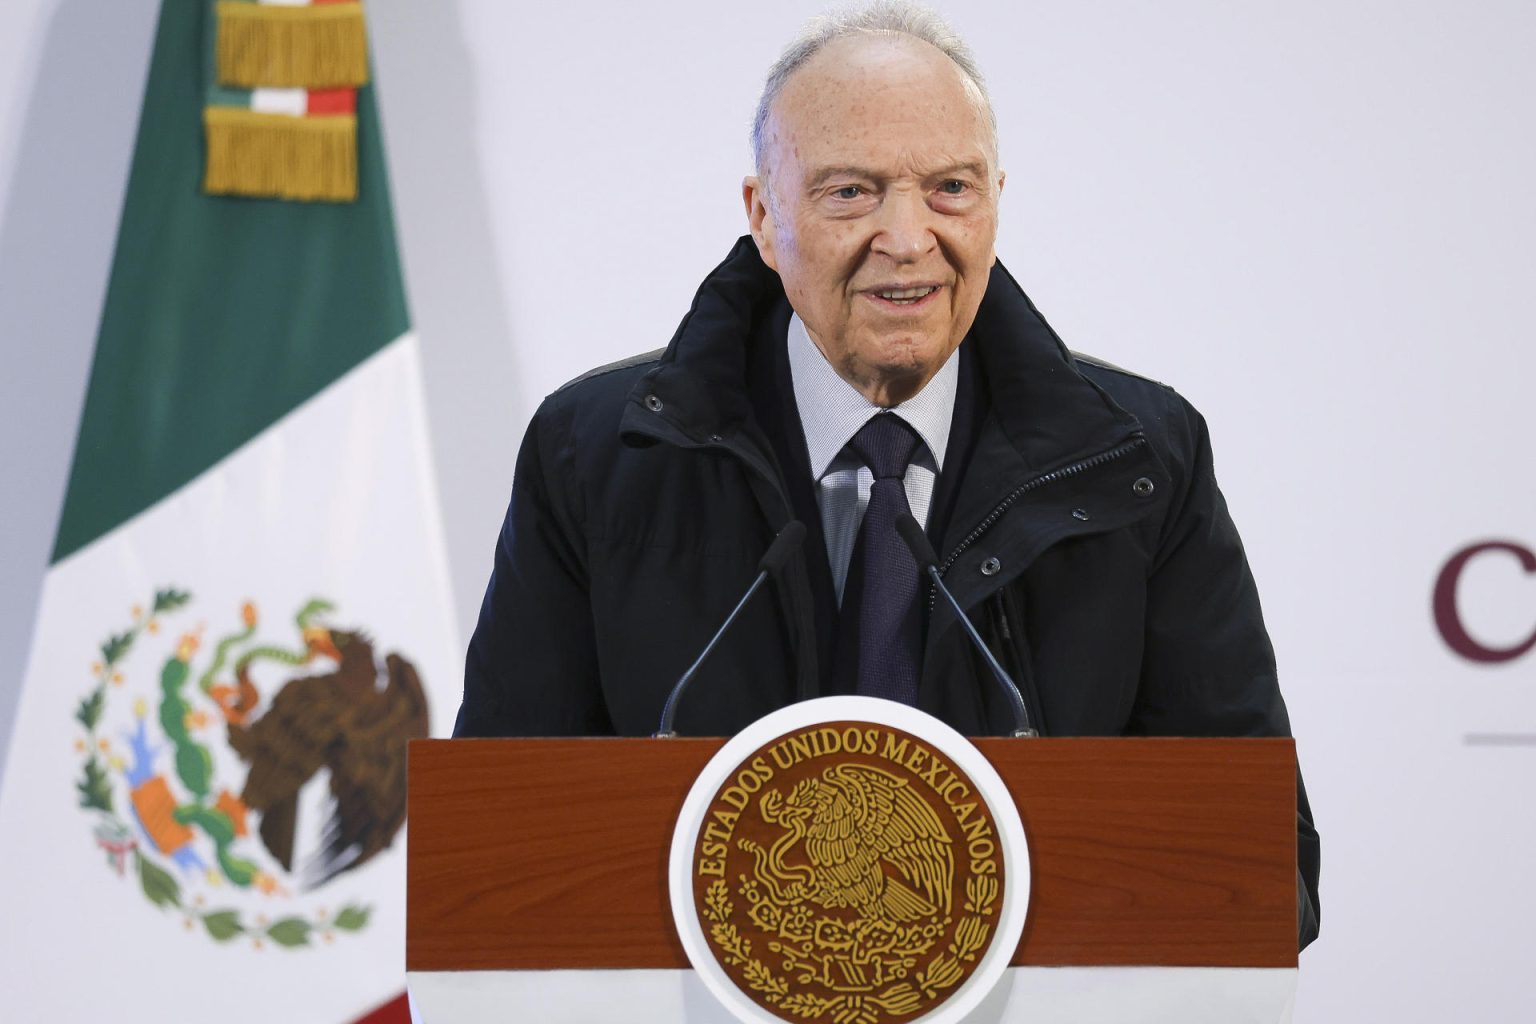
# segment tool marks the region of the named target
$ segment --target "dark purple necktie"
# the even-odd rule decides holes
[[[921,441],[915,430],[896,414],[882,412],[869,420],[849,441],[849,446],[870,469],[874,478],[846,580],[844,610],[858,614],[858,665],[855,693],[916,705],[920,640],[916,603],[920,573],[914,557],[896,531],[895,522],[900,513],[911,513],[903,477]],[[858,594],[852,603],[847,600],[849,588]]]

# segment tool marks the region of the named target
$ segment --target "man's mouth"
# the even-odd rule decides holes
[[[872,289],[869,294],[880,299],[898,306],[909,306],[921,303],[931,295],[939,290],[940,286],[936,285],[925,285],[913,287],[896,289]]]

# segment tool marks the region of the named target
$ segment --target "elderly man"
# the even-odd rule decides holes
[[[708,277],[667,348],[592,371],[549,396],[532,420],[518,460],[513,493],[468,661],[457,735],[650,734],[670,689],[750,581],[766,545],[794,519],[810,530],[806,542],[724,638],[677,714],[680,732],[723,736],[788,703],[833,693],[865,693],[913,703],[969,735],[1009,731],[1012,711],[954,618],[934,602],[891,524],[909,512],[932,539],[944,577],[992,650],[1019,683],[1035,727],[1047,735],[1287,735],[1289,727],[1253,580],[1215,480],[1202,417],[1169,387],[1068,352],[994,254],[1003,175],[990,105],[969,51],[933,14],[900,2],[816,22],[771,70],[753,129],[758,172],[742,184],[750,233]],[[1303,944],[1316,934],[1317,839],[1302,790],[1298,792],[1299,924]]]

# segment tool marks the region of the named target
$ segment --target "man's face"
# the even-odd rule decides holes
[[[993,136],[980,97],[952,62],[929,44],[901,36],[858,36],[832,42],[786,82],[767,121],[762,178],[748,177],[743,186],[751,229],[765,263],[779,273],[789,299],[814,341],[837,372],[878,405],[895,405],[919,391],[957,348],[975,319],[993,262],[1002,174],[997,170]]]

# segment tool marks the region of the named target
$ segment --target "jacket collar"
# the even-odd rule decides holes
[[[690,447],[708,445],[715,438],[736,438],[752,420],[752,405],[747,390],[748,345],[754,335],[753,326],[785,297],[778,275],[762,263],[750,236],[743,236],[699,288],[692,304],[658,362],[634,386],[619,429],[627,442],[643,444],[657,438]]]
[[[626,441],[643,445],[659,439],[690,448],[741,440],[752,420],[752,404],[746,388],[749,343],[757,323],[785,299],[779,276],[762,262],[750,236],[743,236],[703,283],[659,362],[634,386],[620,426]],[[1121,443],[1142,432],[1139,421],[1078,372],[1074,358],[1000,261],[992,267],[990,281],[966,344],[975,348],[989,392],[993,414],[1026,473],[1043,473]]]

